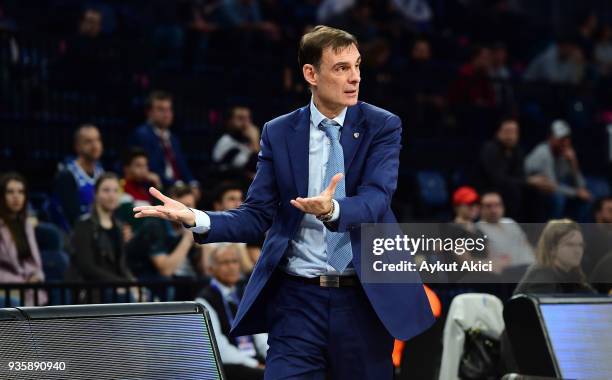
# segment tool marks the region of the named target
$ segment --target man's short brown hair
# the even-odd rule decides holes
[[[331,47],[335,53],[336,52],[353,44],[358,47],[357,39],[351,34],[343,30],[338,29],[322,25],[318,25],[309,32],[303,35],[300,42],[298,56],[298,63],[301,68],[306,64],[310,64],[318,69],[320,65],[323,52],[327,47]]]
[[[170,93],[163,91],[157,90],[152,92],[151,92],[148,96],[146,100],[145,105],[146,110],[150,110],[152,107],[154,102],[157,101],[168,101],[172,102],[172,96]]]

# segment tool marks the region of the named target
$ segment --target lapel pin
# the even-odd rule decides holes
[[[357,139],[359,137],[360,133],[358,132],[354,132],[356,133],[353,133],[354,138]]]

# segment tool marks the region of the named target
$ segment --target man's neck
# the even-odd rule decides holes
[[[216,279],[217,283],[221,285],[227,289],[229,290],[233,290],[235,288],[236,284],[233,284],[225,282],[217,278]]]
[[[88,160],[81,156],[79,156],[76,161],[77,163],[86,173],[90,175],[90,176],[94,174],[97,162]]]
[[[160,126],[160,125],[151,120],[148,121],[148,122],[153,128],[158,130],[161,131],[166,131],[170,128]]]
[[[329,119],[333,119],[339,115],[346,106],[340,105],[328,105],[323,102],[315,95],[313,95],[313,102],[318,111],[323,115]]]

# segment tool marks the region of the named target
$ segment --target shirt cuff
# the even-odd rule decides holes
[[[256,368],[259,364],[258,360],[257,360],[254,358],[249,357],[245,357],[244,359],[243,357],[243,362],[242,364],[248,367],[252,368]]]
[[[338,220],[340,215],[340,207],[338,202],[334,199],[332,199],[332,201],[334,205],[334,211],[328,223],[330,222],[334,222]]]
[[[211,224],[210,217],[203,211],[189,208],[194,212],[195,216],[195,226],[189,228],[193,233],[202,234],[206,233],[210,230]]]

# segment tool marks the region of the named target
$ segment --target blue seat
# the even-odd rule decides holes
[[[447,205],[449,198],[446,181],[443,175],[436,171],[419,171],[416,175],[416,179],[419,190],[419,198],[426,206],[433,207],[442,207]]]
[[[597,199],[609,196],[611,195],[610,185],[605,177],[589,176],[585,178],[587,188],[592,194],[594,199]]]
[[[63,237],[61,232],[55,225],[48,223],[39,223],[35,228],[36,239],[39,246],[44,273],[47,281],[59,281],[63,280],[64,274],[68,267],[69,263],[69,255],[64,251],[63,242]]]

